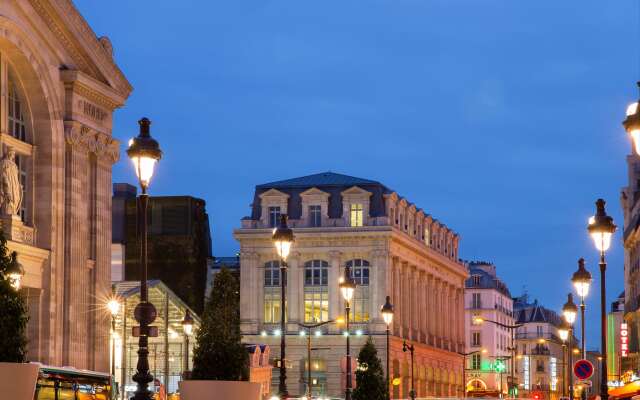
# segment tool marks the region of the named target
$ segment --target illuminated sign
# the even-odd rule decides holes
[[[557,365],[557,359],[553,357],[550,358],[550,362],[551,382],[551,390],[555,391],[556,389],[557,391],[557,380],[558,382],[557,375],[556,367]]]
[[[525,356],[523,360],[524,381],[524,388],[525,390],[529,390],[530,386],[530,382],[529,377],[530,373],[529,372],[530,365],[529,364],[529,356]]]
[[[627,357],[628,355],[628,342],[629,336],[628,327],[627,323],[623,322],[620,326],[620,353],[621,357]]]

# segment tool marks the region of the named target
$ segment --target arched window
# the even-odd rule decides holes
[[[7,99],[6,116],[0,116],[0,119],[6,118],[8,134],[20,142],[27,142],[28,138],[28,107],[24,96],[20,90],[16,78],[10,69],[7,74],[7,80],[6,87]],[[30,158],[25,154],[20,153],[18,148],[9,139],[3,141],[2,152],[3,155],[10,146],[16,152],[15,161],[18,167],[20,174],[20,181],[22,188],[22,201],[18,213],[21,219],[26,222],[28,217],[27,212],[30,201],[27,196],[29,183],[28,178]]]
[[[264,317],[263,319],[264,323],[279,323],[281,320],[281,290],[280,286],[281,284],[280,265],[279,261],[270,261],[264,264]],[[286,308],[286,300],[285,302],[285,310]]]
[[[304,263],[304,321],[308,323],[328,321],[329,315],[328,271],[328,262],[321,260],[312,260]]]
[[[365,322],[369,321],[369,289],[370,265],[368,261],[361,259],[355,259],[347,262],[347,266],[351,268],[352,278],[356,284],[356,289],[353,296],[351,307],[351,320],[355,322]]]

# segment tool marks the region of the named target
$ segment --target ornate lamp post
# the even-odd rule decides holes
[[[581,324],[582,358],[586,360],[586,348],[585,344],[586,340],[585,335],[585,305],[584,298],[588,295],[590,286],[592,279],[590,272],[585,269],[585,260],[581,257],[578,261],[578,270],[572,275],[572,281],[577,293],[580,298]]]
[[[280,258],[280,266],[281,302],[280,335],[281,341],[280,345],[279,392],[280,399],[284,399],[288,398],[288,392],[286,384],[286,366],[285,362],[286,352],[286,285],[286,277],[287,265],[286,261],[289,255],[294,239],[293,231],[287,225],[287,216],[282,214],[279,226],[274,229],[272,239],[278,255]]]
[[[563,370],[562,389],[563,397],[566,397],[566,378],[567,366],[565,362],[565,352],[567,348],[566,341],[568,340],[570,327],[567,322],[563,320],[562,325],[558,328],[558,333],[562,342],[562,366]]]
[[[116,331],[116,318],[121,308],[121,304],[117,297],[113,296],[107,303],[107,307],[110,313],[111,317],[111,375],[115,378],[115,353]]]
[[[415,348],[413,344],[407,345],[406,341],[403,341],[403,352],[409,351],[410,353],[411,365],[411,380],[410,399],[415,400],[416,396],[415,390],[414,387],[414,354]]]
[[[387,398],[390,398],[390,386],[391,382],[390,371],[390,326],[393,320],[394,312],[393,306],[390,302],[390,296],[386,296],[385,304],[381,308],[381,313],[384,321],[386,325],[386,367],[387,389]]]
[[[137,383],[137,388],[132,400],[152,400],[152,394],[147,385],[154,380],[149,370],[148,353],[148,339],[151,333],[150,324],[154,322],[157,315],[156,309],[148,300],[147,271],[147,222],[148,196],[147,192],[154,170],[155,165],[162,155],[158,142],[150,136],[150,129],[151,121],[145,117],[138,121],[140,128],[139,135],[129,141],[129,146],[126,152],[132,161],[141,187],[142,192],[138,199],[139,226],[141,243],[140,261],[141,271],[140,302],[134,310],[135,319],[139,322],[139,334],[137,371],[132,379]]]
[[[189,372],[189,337],[192,335],[194,322],[189,310],[187,309],[184,317],[181,323],[182,323],[183,330],[185,343],[184,360],[184,370],[183,374],[186,378]]]
[[[565,320],[568,326],[568,331],[569,349],[572,349],[573,329],[573,325],[575,322],[577,314],[577,307],[573,301],[573,297],[571,293],[569,293],[567,302],[564,305],[562,311]],[[572,353],[570,350],[568,353],[568,358],[569,390],[569,396],[570,400],[573,400],[574,391],[573,390],[573,374],[572,370],[573,365],[572,360]]]
[[[350,347],[350,303],[354,293],[356,285],[352,279],[349,265],[347,264],[344,270],[344,276],[339,285],[342,295],[345,301],[345,312],[346,330],[345,334],[346,338],[346,377],[345,400],[351,400],[352,384],[352,379]]]
[[[613,218],[607,215],[605,209],[605,201],[599,198],[596,202],[596,215],[590,218],[588,226],[588,231],[594,241],[595,246],[600,253],[600,260],[599,264],[601,277],[600,281],[601,311],[601,350],[604,361],[601,370],[601,383],[600,392],[601,400],[608,400],[608,393],[607,346],[607,323],[606,300],[606,266],[605,253],[610,247],[612,236],[616,229],[616,225],[613,222]]]
[[[17,291],[21,288],[22,279],[24,276],[24,269],[22,265],[18,262],[17,257],[17,252],[11,252],[11,261],[5,273],[6,278],[9,280],[11,286]]]

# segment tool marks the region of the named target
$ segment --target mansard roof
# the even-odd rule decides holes
[[[469,263],[468,269],[470,275],[465,284],[465,288],[484,289],[493,289],[511,298],[510,292],[506,284],[496,276],[491,274],[479,267],[482,264],[478,263]],[[477,285],[472,276],[480,276],[480,281]]]
[[[350,176],[327,171],[322,173],[314,174],[296,178],[278,181],[257,185],[255,189],[272,188],[304,188],[322,186],[347,186],[349,187],[363,185],[378,185],[383,186],[382,184],[376,181]]]
[[[514,310],[517,324],[534,323],[548,323],[555,326],[560,326],[562,319],[556,312],[545,307],[539,304],[537,300],[532,303],[528,303],[526,295],[514,299]]]

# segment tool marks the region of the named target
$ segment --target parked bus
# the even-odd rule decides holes
[[[112,388],[112,380],[109,374],[66,367],[52,367],[41,365],[39,369],[35,393],[34,400],[112,400],[117,397]]]

